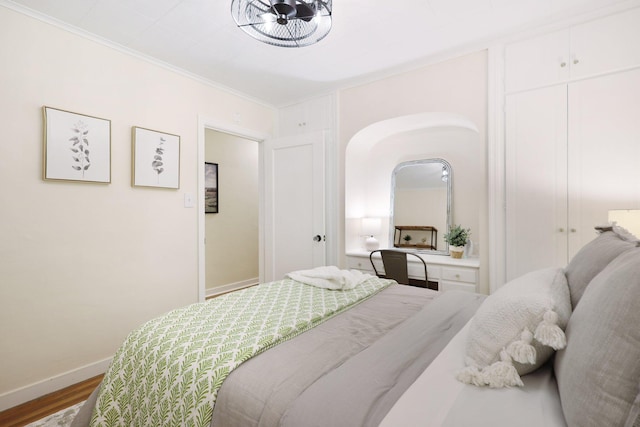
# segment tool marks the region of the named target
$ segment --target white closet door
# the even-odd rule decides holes
[[[566,85],[562,85],[506,96],[506,211],[507,231],[506,252],[507,280],[536,269],[553,266],[565,266],[567,258],[567,240],[566,236],[567,220],[567,168],[567,127],[567,98]]]
[[[569,257],[573,256],[579,249],[595,237],[594,226],[606,224],[608,209],[640,209],[640,69],[629,71],[569,84],[569,230]]]

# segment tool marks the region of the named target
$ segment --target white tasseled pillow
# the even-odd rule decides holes
[[[571,305],[568,284],[562,268],[549,268],[529,273],[507,283],[484,301],[471,322],[466,349],[465,360],[467,367],[457,373],[457,379],[470,385],[495,387],[522,386],[521,376],[533,371],[539,367],[557,350],[567,346],[564,331],[571,313]]]

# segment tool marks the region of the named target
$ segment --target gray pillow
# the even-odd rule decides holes
[[[575,309],[586,288],[590,281],[614,259],[624,251],[636,246],[636,242],[630,241],[621,231],[618,227],[613,227],[601,233],[598,237],[587,244],[574,256],[565,269],[565,273],[569,286],[572,307]]]
[[[639,387],[640,383],[640,249],[631,249],[616,258],[592,280],[569,320],[566,330],[567,346],[564,350],[557,352],[554,364],[563,411],[569,426],[637,426],[640,407]]]

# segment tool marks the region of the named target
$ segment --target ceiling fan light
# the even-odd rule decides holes
[[[254,38],[268,44],[284,47],[302,47],[316,43],[324,38],[330,32],[332,17],[332,0],[268,0],[231,0],[231,13],[238,27]]]

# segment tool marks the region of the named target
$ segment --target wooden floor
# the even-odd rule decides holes
[[[5,427],[15,427],[24,426],[52,414],[86,400],[102,379],[103,374],[52,393],[2,412],[0,412],[0,426]]]

